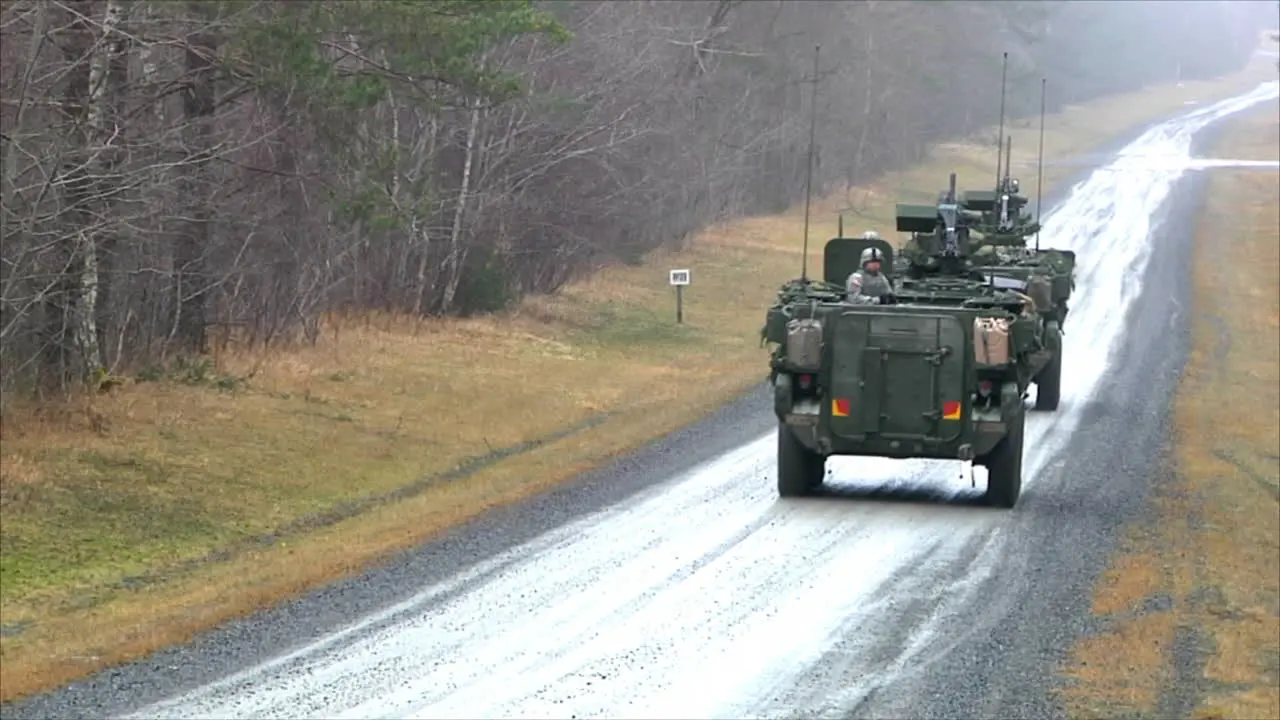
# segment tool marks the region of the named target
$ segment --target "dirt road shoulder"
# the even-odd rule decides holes
[[[1132,528],[1125,544],[1097,585],[1092,610],[1102,631],[1077,643],[1067,670],[1068,687],[1062,694],[1073,716],[1240,718],[1280,718],[1280,453],[1280,181],[1274,168],[1211,169],[1207,198],[1196,229],[1192,295],[1192,351],[1176,396],[1172,461],[1155,484],[1154,517]],[[1275,102],[1227,121],[1212,153],[1213,157],[1273,161],[1280,159],[1280,119]]]

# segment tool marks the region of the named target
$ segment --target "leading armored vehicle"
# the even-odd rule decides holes
[[[823,483],[826,458],[837,455],[951,459],[973,462],[988,468],[987,500],[992,505],[1012,509],[1020,496],[1025,419],[1023,400],[1030,383],[1053,362],[1056,350],[1035,300],[1017,282],[1006,288],[989,281],[968,262],[969,217],[957,200],[955,174],[937,206],[898,205],[897,230],[909,233],[931,261],[925,271],[891,279],[894,293],[881,297],[878,304],[851,304],[845,294],[845,279],[858,268],[863,252],[872,247],[885,259],[882,268],[893,268],[894,246],[879,238],[832,238],[824,247],[824,279],[791,281],[781,289],[776,303],[768,310],[763,335],[771,346],[770,367],[778,429],[778,491],[783,497],[809,494]]]

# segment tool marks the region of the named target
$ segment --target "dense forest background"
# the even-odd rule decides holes
[[[1037,109],[1040,76],[1050,79],[1049,109],[1152,83],[1217,76],[1242,66],[1275,16],[1271,2],[960,2],[717,0],[694,2],[314,0],[310,2],[61,0],[9,1],[0,6],[0,132],[3,245],[0,251],[0,387],[4,392],[66,389],[71,383],[205,349],[229,336],[254,345],[315,337],[325,311],[379,309],[428,315],[496,311],[527,293],[549,292],[607,262],[629,262],[721,218],[783,209],[803,194],[813,46],[821,44],[817,183],[855,183],[920,158],[929,145],[996,122],[1001,52],[1010,52],[1009,114],[1029,115]]]

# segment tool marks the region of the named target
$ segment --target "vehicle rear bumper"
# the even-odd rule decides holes
[[[858,436],[837,436],[830,433],[818,415],[806,413],[787,413],[779,419],[809,450],[822,455],[869,456],[902,459],[916,458],[970,460],[988,453],[1006,433],[1005,423],[998,421],[967,421],[959,434],[953,439],[925,438],[914,436],[895,437],[874,433]]]

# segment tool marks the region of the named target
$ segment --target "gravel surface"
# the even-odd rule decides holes
[[[1088,595],[1122,524],[1143,512],[1147,488],[1167,440],[1166,414],[1187,347],[1187,260],[1199,174],[1184,177],[1155,215],[1119,184],[1113,208],[1094,197],[1082,222],[1095,234],[1153,222],[1156,251],[1148,259],[1133,237],[1117,238],[1116,265],[1100,265],[1081,280],[1066,327],[1072,373],[1097,379],[1088,394],[1038,422],[1027,463],[1037,469],[1012,513],[969,507],[978,491],[955,479],[959,466],[844,464],[833,470],[834,497],[784,504],[774,498],[769,397],[763,386],[701,421],[546,496],[503,510],[351,580],[205,634],[190,644],[4,709],[3,717],[99,717],[140,710],[153,717],[446,715],[507,716],[516,706],[545,716],[760,715],[890,717],[1050,717],[1058,714],[1048,695],[1064,647],[1089,628]],[[1124,338],[1107,364],[1089,362],[1088,345],[1109,333]],[[1104,303],[1112,294],[1128,316],[1095,323],[1085,291]],[[171,707],[146,707],[182,694]],[[1124,182],[1157,184],[1139,174]],[[1054,238],[1074,230],[1065,219]]]

